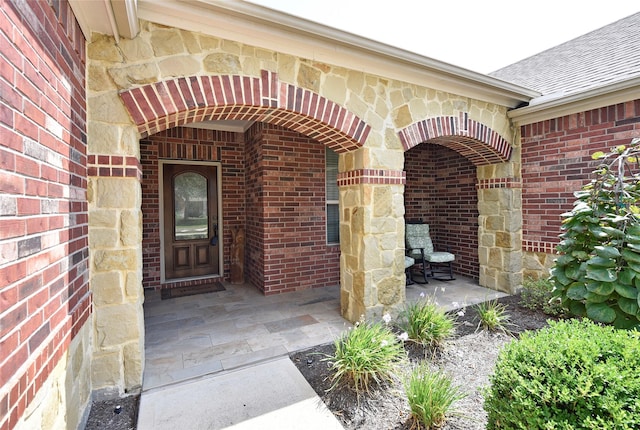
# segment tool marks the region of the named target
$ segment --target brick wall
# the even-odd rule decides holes
[[[240,134],[187,128],[175,128],[151,136],[141,141],[143,208],[143,284],[145,288],[158,288],[160,284],[160,254],[158,158],[188,160],[220,161],[222,165],[222,208],[224,223],[224,277],[228,280],[231,237],[231,226],[245,226],[245,279],[268,294],[339,284],[339,246],[326,246],[325,219],[324,160],[324,146],[298,133],[275,126],[258,123],[244,135]]]
[[[225,230],[221,243],[225,246],[224,261],[221,266],[225,279],[229,274],[229,248],[231,241],[230,227],[237,225],[244,225],[245,219],[244,154],[243,134],[218,131],[178,127],[155,134],[141,141],[141,158],[143,173],[142,185],[143,237],[143,288],[160,288],[160,259],[161,249],[160,245],[159,182],[158,159],[166,159],[200,161],[222,161],[222,212]],[[186,283],[182,282],[177,285],[191,285],[199,283],[194,281]]]
[[[264,178],[262,174],[262,161],[264,151],[261,142],[264,124],[258,123],[247,132],[247,139],[245,155],[246,167],[246,180],[245,184],[246,200],[245,254],[245,279],[262,290],[266,290],[264,276],[266,271],[264,253],[265,222],[264,220],[266,208],[264,206]]]
[[[91,313],[91,298],[88,282],[85,121],[85,41],[67,2],[24,2],[2,1],[0,9],[0,191],[0,430],[14,427]],[[79,385],[88,381],[75,381]]]
[[[592,178],[591,174],[597,162],[591,160],[591,154],[596,151],[608,152],[611,147],[622,144],[627,145],[633,137],[640,137],[640,99],[632,102],[624,103],[544,121],[521,127],[522,143],[523,213],[523,232],[524,250],[530,252],[553,253],[561,232],[561,214],[572,209],[574,200],[573,192],[578,190]]]
[[[421,144],[406,152],[405,159],[406,184],[405,189],[405,220],[420,219],[429,224],[433,242],[437,250],[449,250],[457,256],[453,267],[455,272],[475,279],[479,279],[478,244],[478,201],[476,188],[477,178],[475,165],[454,151],[438,145]]]
[[[319,286],[339,285],[339,247],[326,245],[325,172],[325,147],[314,140],[300,134],[277,126],[258,124],[250,132],[247,147],[247,245],[248,257],[245,269],[254,285],[258,285],[266,294],[280,293]]]

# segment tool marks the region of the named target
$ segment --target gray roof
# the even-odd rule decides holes
[[[584,91],[619,81],[623,81],[640,76],[640,12],[596,30],[491,73],[488,75],[538,91],[544,95],[566,94]]]

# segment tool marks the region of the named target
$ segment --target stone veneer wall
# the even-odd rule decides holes
[[[67,0],[57,2],[29,2],[3,1],[0,10],[0,196],[0,429],[73,429],[81,427],[90,398],[91,347],[93,336],[90,322],[92,299],[89,288],[86,190],[87,186],[85,117],[85,41]]]
[[[141,140],[141,162],[143,171],[142,188],[143,234],[143,288],[161,288],[161,269],[160,265],[161,251],[160,245],[159,178],[158,163],[159,159],[222,162],[222,219],[224,223],[224,234],[220,242],[224,248],[224,261],[221,265],[222,276],[229,278],[229,249],[231,241],[231,226],[244,226],[246,221],[244,155],[244,134],[182,127],[178,127],[160,132]],[[180,286],[191,285],[198,281],[181,281]]]
[[[405,164],[406,182],[404,197],[406,220],[420,219],[429,224],[432,239],[437,250],[448,250],[456,255],[456,260],[453,266],[454,272],[475,279],[479,279],[478,246],[478,200],[476,186],[476,166],[453,150],[434,144],[424,143],[407,151]]]
[[[343,163],[344,172],[367,168],[398,172],[404,168],[404,149],[397,132],[427,118],[462,115],[482,127],[482,134],[509,137],[513,136],[505,108],[466,97],[388,79],[238,43],[209,36],[142,22],[142,33],[133,40],[122,40],[117,48],[112,38],[96,35],[88,50],[90,63],[88,84],[91,88],[89,103],[95,109],[90,124],[95,123],[96,136],[88,143],[95,154],[138,154],[130,135],[131,129],[141,131],[171,126],[173,120],[197,120],[196,110],[190,112],[184,101],[195,97],[184,86],[199,84],[192,79],[178,82],[182,77],[206,77],[210,76],[233,77],[227,82],[223,80],[224,92],[230,86],[230,93],[215,100],[221,109],[199,109],[200,116],[206,110],[214,120],[226,115],[243,117],[243,111],[252,101],[235,99],[243,85],[249,85],[245,78],[260,78],[264,73],[277,74],[277,81],[286,87],[274,87],[282,94],[292,98],[299,93],[321,106],[346,109],[345,115],[354,115],[364,120],[370,126],[364,147],[358,150],[341,142],[337,133],[332,137],[329,129],[306,129],[310,135],[322,132],[317,139],[326,144],[335,143],[336,149],[353,151]],[[153,112],[134,112],[141,125],[136,128],[123,106],[123,101],[118,94],[130,89],[167,80],[167,86],[161,85],[154,91],[161,91],[165,99],[153,100]],[[183,117],[165,116],[174,106],[163,108],[155,105],[172,98],[185,109]],[[309,116],[291,116],[286,128],[296,129],[309,124]],[[120,124],[123,128],[118,135],[113,135],[105,124]],[[128,97],[143,96],[138,91],[127,95],[126,105],[133,103]],[[272,121],[279,122],[285,113],[268,116]],[[225,109],[221,98],[228,99],[234,109]],[[114,139],[118,140],[116,147],[107,145]],[[208,106],[211,100],[196,100]]]
[[[633,137],[640,137],[640,99],[633,101],[569,115],[523,126],[521,130],[522,138],[523,212],[524,268],[524,275],[531,278],[546,277],[553,262],[555,250],[561,231],[561,214],[571,210],[575,199],[572,194],[592,179],[592,173],[597,163],[591,159],[591,154],[596,151],[608,152],[610,148],[619,145],[628,145]]]

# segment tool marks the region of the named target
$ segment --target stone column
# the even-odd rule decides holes
[[[404,248],[404,173],[388,170],[357,169],[340,173],[338,181],[340,187],[341,311],[343,316],[354,323],[362,318],[366,320],[378,320],[386,313],[396,314],[405,301]],[[346,161],[341,154],[341,163]]]
[[[141,286],[142,251],[141,247],[142,233],[141,192],[140,182],[135,178],[109,177],[91,177],[89,181],[89,238],[91,267],[90,278],[91,289],[94,296],[94,350],[92,368],[92,382],[95,390],[107,386],[111,390],[118,390],[120,394],[141,388],[144,357],[144,335],[143,294]]]
[[[479,216],[479,241],[480,285],[492,289],[512,294],[522,285],[522,264],[523,259],[522,246],[522,193],[520,180],[512,178],[496,178],[486,174],[493,171],[489,169],[479,168],[478,202]],[[481,178],[484,172],[485,178]]]
[[[90,254],[90,286],[94,300],[93,331],[92,383],[93,389],[110,396],[135,391],[141,387],[144,362],[144,323],[142,277],[142,211],[141,172],[139,162],[139,137],[123,107],[117,95],[96,95],[88,99],[90,118],[87,129],[88,179],[89,250]]]
[[[114,66],[126,65],[126,58],[150,58],[151,50],[141,36],[131,40],[122,40],[118,46],[111,37],[95,34],[87,48],[88,64],[87,122],[88,192],[90,271],[90,287],[94,298],[92,377],[93,389],[108,396],[134,391],[141,387],[144,362],[144,325],[142,277],[142,249],[141,174],[139,162],[139,135],[117,92],[131,84],[130,78],[136,75],[135,81],[140,83],[157,81],[152,68],[146,64],[128,65],[123,71]]]

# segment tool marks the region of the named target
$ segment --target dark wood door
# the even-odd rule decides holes
[[[197,165],[163,164],[163,192],[165,280],[219,274],[218,212],[217,203],[217,166]]]

